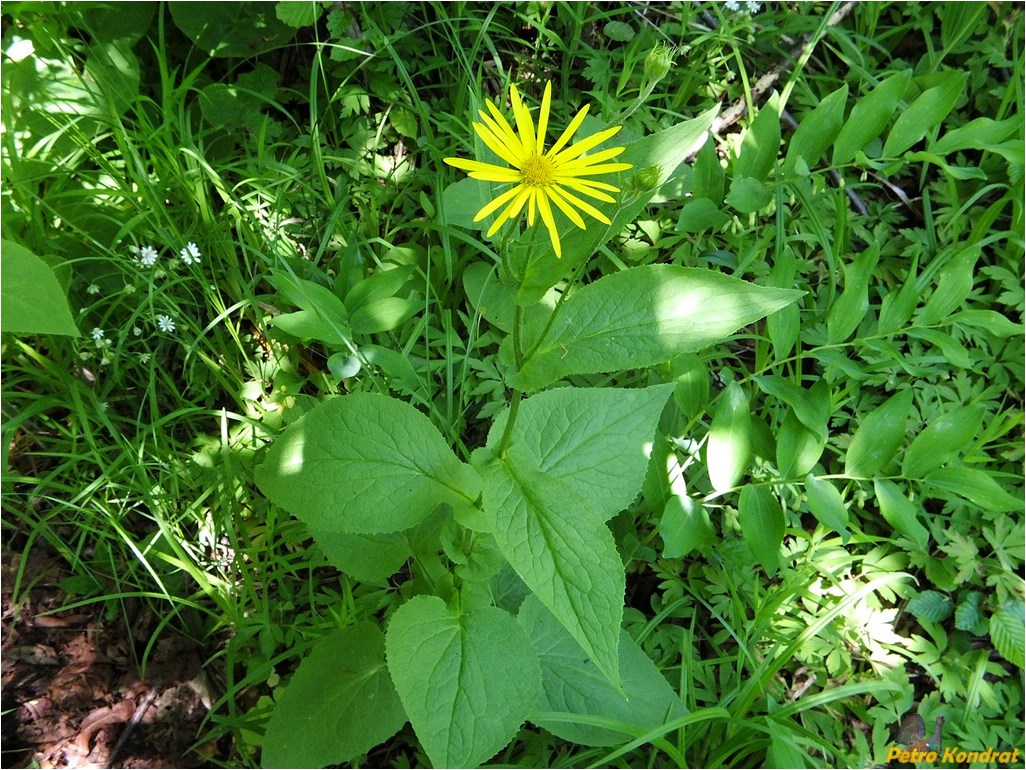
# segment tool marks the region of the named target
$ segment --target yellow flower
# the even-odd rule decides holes
[[[506,204],[488,231],[489,238],[508,220],[515,219],[527,204],[528,225],[534,225],[536,209],[548,231],[556,256],[561,257],[561,245],[550,201],[580,228],[585,229],[586,223],[575,208],[606,224],[611,222],[602,212],[576,195],[572,191],[603,202],[615,203],[615,199],[606,193],[621,191],[616,186],[586,178],[631,169],[631,163],[606,163],[624,151],[624,147],[609,148],[590,155],[583,155],[620,131],[618,126],[604,130],[566,147],[582,123],[588,111],[588,104],[583,107],[551,148],[545,152],[545,137],[551,102],[551,83],[547,83],[538,118],[537,130],[528,109],[523,103],[515,86],[511,86],[510,99],[517,128],[515,132],[491,100],[485,100],[490,115],[479,111],[483,123],[473,123],[475,130],[486,146],[510,167],[452,157],[443,159],[448,164],[467,171],[471,178],[514,185],[484,206],[473,219],[476,223]]]

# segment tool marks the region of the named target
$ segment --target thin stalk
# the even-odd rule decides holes
[[[519,390],[514,390],[511,401],[510,410],[503,434],[498,445],[497,452],[498,457],[503,456],[507,448],[518,414],[523,393]],[[514,354],[517,371],[521,369],[524,359],[521,336],[523,319],[523,308],[518,304],[514,304],[514,314],[512,331]]]

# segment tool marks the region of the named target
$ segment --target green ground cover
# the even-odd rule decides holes
[[[191,637],[205,649],[215,697],[194,744],[197,762],[245,766],[858,767],[884,763],[902,716],[943,717],[943,747],[1023,751],[1024,582],[1023,465],[1023,8],[1017,3],[124,3],[9,3],[3,5],[2,134],[4,550],[24,555],[45,547],[60,556],[64,610],[98,612],[108,625],[127,624],[126,602],[143,602],[159,621],[137,650],[142,668],[164,636]],[[468,178],[452,157],[517,168],[498,122],[499,149],[472,126],[500,114],[520,136],[548,110],[547,149],[587,104],[563,165],[617,189],[568,187],[586,202],[544,194],[490,233],[501,206],[474,219],[509,183]],[[572,144],[612,125],[621,131],[575,158]],[[9,588],[14,606],[34,585],[17,572]]]

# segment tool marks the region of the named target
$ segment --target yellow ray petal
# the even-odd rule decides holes
[[[586,104],[573,119],[560,137],[546,155],[553,159],[559,152],[572,138],[584,120],[588,112],[590,105]]]
[[[486,181],[504,183],[521,183],[523,179],[522,173],[514,169],[497,169],[485,171],[476,170],[469,173],[470,178]]]
[[[504,166],[500,166],[469,159],[455,158],[445,158],[443,162],[466,171],[508,171],[509,169]]]
[[[598,174],[605,174],[617,172],[632,168],[632,164],[618,163],[595,166],[593,167],[589,166],[581,169],[571,171],[567,176],[575,177],[590,176]]]
[[[541,218],[547,229],[557,258],[561,258],[561,246],[558,232],[554,218],[546,196],[542,194],[537,195],[539,211]]]
[[[586,224],[574,208],[568,204],[564,198],[562,193],[556,185],[552,185],[546,190],[549,197],[578,228],[586,229]]]
[[[565,177],[556,174],[556,183],[568,183],[572,181],[579,185],[598,190],[606,190],[612,192],[620,192],[620,188],[610,184],[590,179],[579,179],[574,175],[568,175]]]
[[[612,159],[621,154],[625,149],[625,147],[610,148],[569,161],[561,162],[557,159],[556,162],[559,168],[565,168],[569,169],[592,165]]]
[[[475,216],[473,220],[475,222],[482,220],[505,203],[513,198],[522,191],[522,187],[514,187],[498,196],[483,207]]]
[[[563,163],[577,157],[605,141],[613,136],[620,130],[621,126],[616,126],[609,129],[604,130],[583,139],[575,143],[569,148],[561,152],[558,157],[554,158],[555,162]]]
[[[519,140],[513,132],[506,126],[500,125],[490,117],[479,111],[485,126],[491,131],[495,140],[503,145],[512,156],[519,161],[514,165],[522,165],[522,160],[526,154]]]
[[[518,154],[527,154],[527,150],[521,145],[520,141],[506,119],[490,100],[485,103],[491,114],[492,121],[490,124],[486,119],[486,123],[493,128],[499,136],[503,138],[507,144],[511,149],[515,148]],[[479,111],[483,118],[487,117]]]
[[[511,86],[510,97],[516,123],[522,146],[528,151],[534,148],[536,141],[533,122],[531,118],[528,110],[521,100],[518,92],[515,86]]]
[[[530,195],[531,189],[527,187],[514,189],[520,189],[520,193],[500,215],[496,218],[486,235],[490,237],[507,221],[517,216],[522,209],[524,202]]]
[[[566,200],[578,208],[604,224],[610,224],[610,220],[601,212],[590,204],[578,198],[568,191],[560,188],[560,192],[566,199]]]
[[[538,119],[537,134],[536,151],[538,155],[544,154],[544,143],[548,120],[551,102],[551,80],[546,85],[539,115]]]
[[[558,180],[560,184],[567,188],[575,190],[594,199],[609,203],[615,203],[615,199],[603,192],[593,189],[586,185],[587,180],[579,180],[571,178],[572,179]]]
[[[503,160],[513,166],[517,166],[521,165],[517,154],[513,151],[497,136],[486,126],[483,124],[475,122],[473,125],[477,134],[488,148]]]

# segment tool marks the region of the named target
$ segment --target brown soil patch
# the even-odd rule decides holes
[[[103,602],[64,612],[53,612],[71,602],[58,584],[62,574],[60,558],[37,544],[26,556],[5,549],[2,553],[2,628],[3,767],[75,768],[80,767],[162,768],[211,766],[204,760],[213,753],[214,747],[193,748],[211,701],[209,685],[201,664],[201,651],[193,641],[164,630],[149,656],[144,677],[140,675],[139,662],[159,620],[145,603],[132,599],[121,601],[119,611],[112,620],[105,619]],[[17,581],[20,595],[12,595]]]

